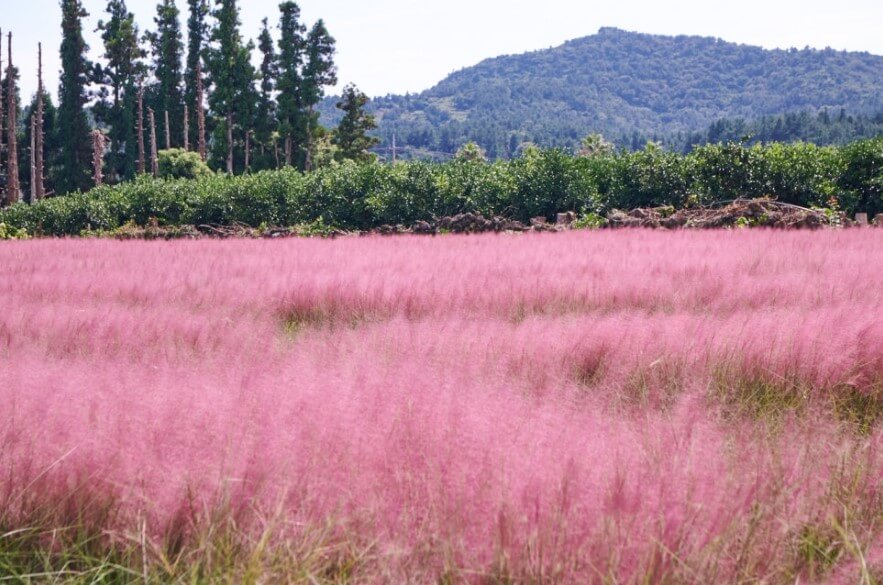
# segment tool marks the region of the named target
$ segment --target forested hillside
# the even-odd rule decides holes
[[[450,153],[467,140],[478,142],[493,157],[513,156],[524,141],[546,146],[573,146],[589,133],[598,132],[626,148],[653,139],[683,146],[721,118],[750,120],[802,111],[814,116],[825,107],[836,116],[842,107],[855,117],[883,110],[883,57],[868,54],[814,49],[767,50],[710,38],[684,36],[670,37],[634,33],[605,27],[596,34],[551,49],[490,59],[455,73],[422,94],[377,98],[371,105],[380,123],[381,148],[390,149],[394,133],[400,156]],[[323,103],[323,124],[334,124],[333,98]],[[858,131],[849,138],[863,136]]]

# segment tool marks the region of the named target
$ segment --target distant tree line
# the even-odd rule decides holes
[[[364,159],[375,140],[364,135],[375,127],[372,117],[363,110],[368,98],[354,86],[347,86],[339,103],[345,124],[331,131],[319,124],[318,106],[327,88],[336,84],[335,41],[321,19],[308,27],[295,1],[281,2],[276,35],[265,18],[256,43],[243,40],[237,0],[188,0],[186,43],[176,0],[159,0],[152,29],[142,34],[124,0],[107,0],[105,17],[97,22],[103,45],[100,59],[91,62],[83,35],[84,20],[89,16],[80,0],[61,0],[61,74],[57,107],[42,83],[42,64],[34,74],[39,78],[38,91],[29,104],[22,105],[18,87],[20,71],[12,65],[12,35],[8,34],[8,48],[0,98],[0,205],[87,190],[97,184],[117,184],[144,173],[158,175],[161,168],[172,168],[181,160],[197,160],[212,170],[235,174],[290,167],[306,172],[331,160]],[[260,67],[252,66],[252,53],[260,51]]]
[[[722,118],[695,132],[648,133],[636,131],[605,136],[615,147],[633,151],[642,150],[650,141],[674,152],[687,153],[698,146],[731,142],[742,142],[746,144],[807,142],[819,145],[843,145],[859,140],[883,136],[883,111],[870,114],[857,114],[841,108],[834,111],[828,110],[791,112],[752,119],[740,118]],[[480,120],[448,121],[437,125],[429,122],[393,121],[385,117],[374,134],[380,140],[375,152],[383,158],[391,158],[394,140],[398,159],[414,158],[444,160],[451,158],[463,144],[475,142],[493,159],[509,159],[517,157],[526,146],[535,145],[544,148],[563,148],[576,152],[587,129],[569,126],[562,118],[541,118],[531,132],[513,130],[502,124]],[[325,120],[333,122],[339,119],[339,114],[328,112],[324,105]],[[380,98],[376,103],[391,98]]]

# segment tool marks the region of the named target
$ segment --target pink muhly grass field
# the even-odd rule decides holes
[[[325,558],[358,549],[349,569],[329,560],[324,573],[284,577],[289,580],[660,583],[665,582],[883,582],[883,356],[883,231],[853,230],[818,233],[755,231],[665,233],[630,231],[518,236],[370,237],[332,240],[139,242],[48,240],[0,244],[0,536],[39,523],[83,523],[104,537],[107,545],[140,538],[147,564],[191,542],[208,525],[230,516],[241,533],[268,534],[271,548],[312,541]]]

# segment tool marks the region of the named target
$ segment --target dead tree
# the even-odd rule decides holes
[[[30,128],[31,132],[30,139],[30,203],[33,204],[37,201],[36,156],[36,113],[33,112],[30,118]]]
[[[7,199],[10,204],[18,202],[21,196],[20,189],[16,132],[17,128],[17,105],[15,91],[15,77],[13,69],[12,50],[12,34],[11,31],[8,35],[8,66],[7,70],[8,84],[7,90],[8,102],[7,106],[8,114],[8,192]]]
[[[96,187],[103,185],[103,161],[106,144],[105,136],[101,131],[96,129],[92,133],[93,161],[93,180]]]
[[[2,158],[4,151],[4,135],[3,128],[4,116],[2,83],[0,83],[0,172],[2,172],[3,165],[2,164]],[[0,188],[0,208],[7,203],[6,194]],[[2,64],[2,29],[0,29],[0,64]],[[2,71],[2,65],[0,65],[0,71]]]
[[[185,102],[184,106],[183,135],[183,143],[185,151],[189,151],[189,109],[187,104]]]
[[[145,151],[144,132],[143,92],[143,87],[139,86],[138,94],[137,117],[137,130],[138,152],[138,173],[143,175],[146,171]]]
[[[151,137],[151,169],[154,178],[158,177],[158,161],[157,146],[156,129],[154,112],[152,108],[148,108],[148,113]]]
[[[169,113],[167,109],[164,113],[165,131],[165,142],[166,150],[171,150],[171,136],[169,118]]]
[[[250,150],[251,146],[250,139],[250,131],[246,130],[245,143],[244,165],[244,169],[246,173],[249,171],[250,161]]]
[[[201,60],[198,60],[196,66],[196,79],[197,85],[196,102],[198,141],[198,151],[200,156],[203,161],[207,160],[206,147],[206,138],[205,113],[203,105],[204,101],[204,91],[201,66]]]
[[[234,150],[233,139],[233,129],[234,117],[232,112],[228,112],[226,118],[227,144],[227,173],[232,175],[234,171],[234,161],[233,154]]]
[[[34,146],[32,180],[34,197],[38,200],[45,198],[44,173],[44,91],[42,73],[42,46],[40,42],[38,45],[38,82],[37,95],[36,118],[32,132],[32,137]]]

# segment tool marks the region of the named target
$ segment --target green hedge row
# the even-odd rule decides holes
[[[530,150],[519,160],[492,162],[457,160],[446,163],[408,162],[394,165],[349,163],[325,168],[305,175],[289,169],[235,177],[212,175],[192,180],[155,180],[144,177],[118,186],[97,188],[88,193],[47,199],[35,205],[18,204],[0,212],[0,222],[38,234],[69,235],[88,230],[111,230],[131,221],[143,226],[154,217],[161,225],[202,224],[294,225],[322,220],[326,225],[347,229],[365,229],[384,224],[405,224],[466,211],[525,220],[569,209],[604,213],[610,209],[667,205],[680,206],[711,203],[745,197],[769,196],[803,206],[836,206],[848,212],[883,213],[883,138],[859,142],[840,148],[806,144],[753,146],[733,144],[703,146],[684,156],[650,145],[644,151],[614,153],[589,158],[577,157],[560,150]]]

